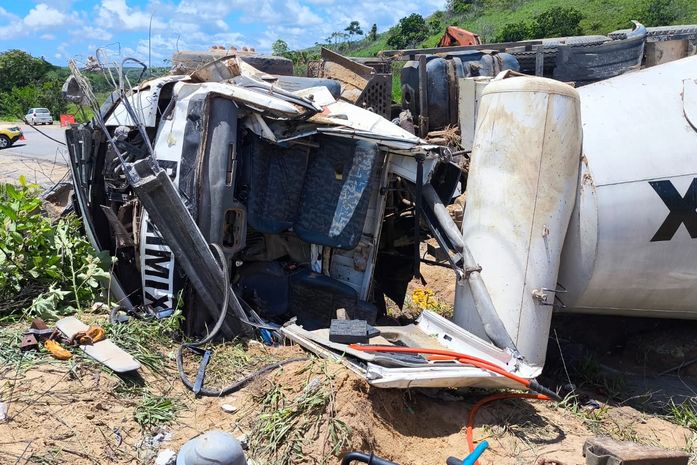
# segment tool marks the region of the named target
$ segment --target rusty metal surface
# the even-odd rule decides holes
[[[485,50],[496,51],[508,51],[509,48],[516,47],[522,47],[527,51],[531,51],[534,45],[542,45],[542,40],[532,40],[528,41],[510,42],[463,46],[457,46],[442,48],[405,49],[401,50],[389,50],[381,51],[380,55],[384,57],[390,57],[396,60],[404,61],[413,60],[416,55],[423,54],[437,54],[435,55],[449,54],[453,52]]]
[[[628,441],[617,441],[608,437],[594,437],[585,442],[583,448],[583,454],[586,458],[586,465],[687,465],[690,457],[685,451],[674,451],[657,447],[647,446]]]
[[[321,58],[326,61],[337,63],[346,68],[359,75],[367,76],[373,73],[374,71],[371,67],[361,64],[328,49],[323,47],[321,50]]]
[[[481,40],[479,35],[455,26],[448,26],[444,34],[439,41],[438,47],[464,46],[471,45],[481,45]]]

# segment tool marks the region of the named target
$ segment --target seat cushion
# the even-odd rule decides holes
[[[360,239],[365,221],[371,194],[375,186],[375,174],[381,158],[376,144],[364,141],[357,141],[327,136],[319,139],[320,148],[311,153],[303,187],[298,216],[293,226],[294,230],[299,237],[307,242],[342,249],[352,249],[356,247]]]

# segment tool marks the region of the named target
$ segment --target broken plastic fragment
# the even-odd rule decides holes
[[[44,346],[49,353],[55,358],[59,360],[67,360],[72,358],[72,353],[65,349],[60,344],[55,341],[51,340],[47,340],[44,344]]]

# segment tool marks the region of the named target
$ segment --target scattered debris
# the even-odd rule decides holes
[[[141,367],[140,363],[129,354],[108,339],[102,339],[95,341],[88,336],[90,343],[86,344],[80,343],[79,348],[83,350],[86,354],[118,373],[124,373],[137,370]],[[91,328],[74,317],[66,317],[56,322],[56,327],[70,340],[72,340],[81,334],[86,335],[89,333],[97,338],[104,337],[104,331],[98,327]]]
[[[4,402],[0,402],[0,422],[2,422],[6,421],[8,412],[9,409],[7,404]]]
[[[223,403],[222,405],[221,403],[221,408],[224,412],[229,413],[235,413],[238,409],[237,407],[231,404],[227,403]]]
[[[176,452],[170,449],[164,449],[159,452],[155,460],[155,465],[175,465],[177,456]]]
[[[681,451],[673,451],[661,448],[642,445],[635,442],[625,441],[618,441],[608,437],[596,437],[586,441],[583,447],[583,455],[585,456],[587,465],[687,465],[690,459],[690,455]]]
[[[72,353],[63,347],[57,342],[53,340],[47,340],[44,342],[44,346],[48,352],[50,352],[53,357],[59,360],[68,360],[72,358]]]

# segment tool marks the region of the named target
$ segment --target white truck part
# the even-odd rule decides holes
[[[569,293],[558,295],[568,311],[634,316],[697,318],[697,246],[694,241],[697,235],[697,57],[690,57],[579,88],[583,118],[583,160],[576,204],[562,254],[559,282]]]
[[[544,362],[561,252],[576,195],[581,147],[581,115],[577,91],[569,85],[549,79],[525,76],[506,78],[499,76],[484,89],[481,100],[467,187],[467,202],[463,222],[463,239],[482,269],[481,275],[500,319],[526,361],[540,368]],[[461,279],[457,287],[454,322],[465,329],[483,337],[483,330],[467,283]]]

